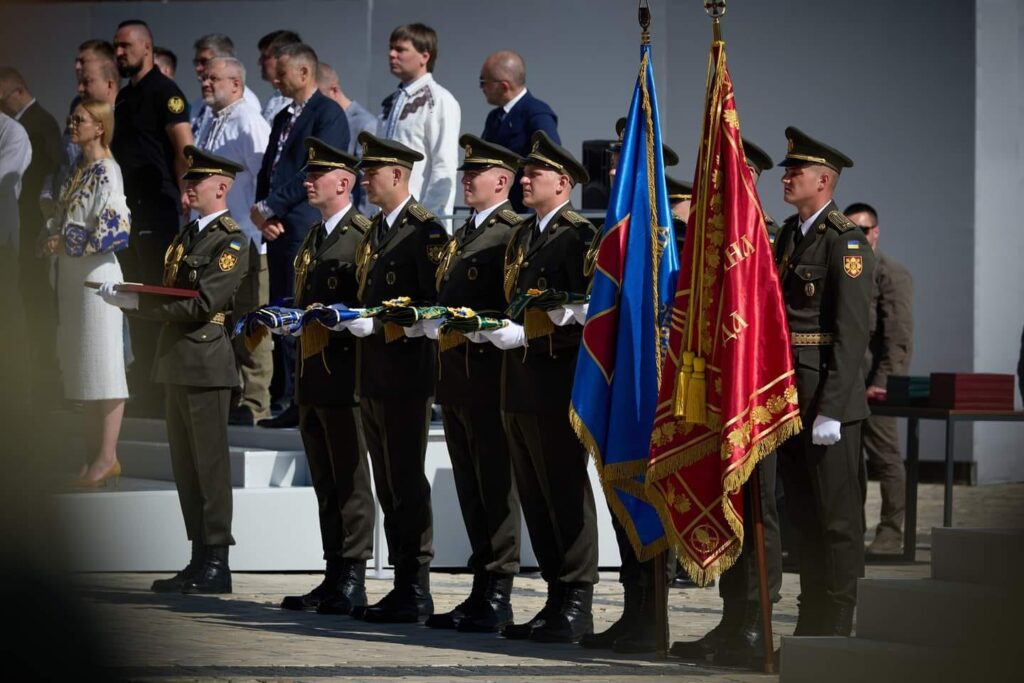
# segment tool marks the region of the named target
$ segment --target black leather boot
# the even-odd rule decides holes
[[[624,607],[620,618],[607,629],[599,633],[592,633],[584,635],[579,642],[581,646],[588,649],[612,649],[615,641],[633,630],[637,625],[643,601],[643,588],[638,584],[623,584],[624,592]]]
[[[284,597],[280,605],[282,609],[298,611],[309,611],[316,610],[324,597],[334,590],[341,572],[341,560],[328,560],[324,577],[320,584],[304,595],[293,595]]]
[[[690,661],[708,661],[716,651],[723,647],[727,640],[735,635],[741,626],[744,614],[745,600],[725,600],[723,606],[723,614],[719,624],[701,638],[695,641],[678,641],[672,644],[669,651],[669,655]]]
[[[630,628],[626,629],[613,643],[612,650],[619,653],[630,654],[651,653],[657,650],[656,610],[657,606],[656,594],[652,586],[642,587],[641,595],[642,597],[640,606],[637,612],[637,616]]]
[[[207,546],[205,560],[201,570],[197,576],[185,583],[181,590],[186,594],[227,594],[232,592],[231,572],[228,563],[228,546]]]
[[[365,561],[342,560],[340,570],[337,579],[330,591],[322,597],[316,609],[318,614],[341,615],[349,615],[358,610],[362,610],[367,605],[367,597],[365,587]]]
[[[546,624],[548,619],[552,618],[559,613],[565,594],[566,585],[558,582],[549,582],[547,586],[547,597],[544,607],[533,617],[528,621],[521,624],[508,624],[501,631],[502,636],[511,639],[525,639],[530,638],[533,631]]]
[[[762,671],[764,659],[763,643],[764,637],[760,608],[760,603],[756,601],[745,601],[743,618],[739,628],[712,656],[712,662],[716,665],[742,667]]]
[[[378,603],[365,609],[362,616],[365,621],[376,623],[414,623],[433,614],[433,604],[429,589],[429,566],[422,566],[412,576],[400,577],[396,572],[395,587]]]
[[[190,560],[187,566],[170,578],[155,580],[151,586],[151,591],[161,593],[180,593],[185,583],[198,575],[202,568],[205,557],[205,546],[193,540]]]
[[[544,625],[532,630],[530,637],[534,642],[557,643],[577,642],[585,635],[593,632],[592,602],[593,592],[593,584],[574,583],[568,584],[559,613],[547,619]]]
[[[824,626],[824,631],[823,635],[832,636],[849,637],[853,630],[855,605],[833,605],[827,610],[828,618],[827,622]]]
[[[485,590],[487,586],[487,573],[478,571],[474,574],[472,588],[468,597],[449,612],[437,614],[433,614],[426,619],[425,626],[437,629],[457,629],[461,621],[469,615],[475,614],[483,600]]]
[[[460,621],[457,628],[458,632],[479,633],[495,633],[512,624],[514,619],[510,601],[514,576],[510,575],[491,572],[486,574],[487,581],[483,597],[476,610],[469,614]]]
[[[796,626],[793,635],[802,637],[805,636],[817,636],[832,635],[826,625],[827,618],[824,609],[816,603],[800,601],[798,605],[798,617]]]

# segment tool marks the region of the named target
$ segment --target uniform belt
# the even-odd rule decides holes
[[[815,333],[791,333],[791,346],[821,346],[833,344],[834,338],[832,333],[817,332]]]
[[[225,325],[225,314],[222,312],[218,312],[207,322],[219,325]]]

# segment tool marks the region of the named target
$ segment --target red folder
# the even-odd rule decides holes
[[[143,294],[150,294],[162,296],[167,296],[179,298],[199,298],[199,291],[190,289],[159,286],[136,283],[118,283],[114,288],[119,292],[133,292]],[[84,286],[94,289],[99,289],[102,283],[93,281],[85,281]]]
[[[1014,376],[1006,374],[962,373],[932,373],[930,380],[931,389],[930,398],[930,406],[939,408],[973,410],[1014,410]]]

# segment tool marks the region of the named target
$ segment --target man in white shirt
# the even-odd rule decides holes
[[[196,40],[194,44],[194,52],[193,66],[201,88],[203,87],[204,74],[210,61],[217,58],[235,58],[234,44],[229,36],[222,34],[207,34]],[[191,116],[190,121],[192,128],[193,136],[197,138],[198,131],[212,115],[211,107],[205,102],[205,94],[201,94],[200,98],[192,104],[190,110]],[[259,98],[243,83],[244,98],[259,111],[260,107]]]
[[[253,305],[267,302],[270,297],[265,245],[260,232],[250,219],[249,210],[255,199],[256,180],[269,139],[270,127],[263,118],[259,109],[245,98],[245,69],[239,60],[229,57],[212,59],[207,63],[201,83],[204,105],[211,112],[197,132],[197,147],[207,152],[230,159],[244,167],[236,176],[227,199],[229,209],[252,244],[259,251],[258,268],[252,267],[258,278],[258,301],[252,301]],[[271,341],[266,337],[251,353],[239,337],[233,345],[241,381],[240,394],[232,404],[230,423],[253,426],[255,420],[269,415],[270,400],[269,387],[272,370]]]
[[[277,50],[282,46],[289,44],[298,44],[302,42],[299,34],[288,30],[276,30],[263,36],[258,42],[259,58],[259,63],[261,70],[261,78],[273,85],[276,77],[277,65]],[[262,114],[267,123],[272,125],[275,115],[292,103],[292,99],[284,95],[274,85],[274,91],[263,107]]]
[[[431,27],[416,23],[397,27],[390,36],[389,63],[391,73],[402,81],[399,88],[384,101],[378,132],[380,137],[397,141],[423,154],[425,160],[416,164],[410,178],[410,192],[429,210],[439,216],[449,216],[453,213],[458,159],[458,140],[460,133],[461,109],[453,95],[434,80],[432,73],[437,57],[437,34]]]

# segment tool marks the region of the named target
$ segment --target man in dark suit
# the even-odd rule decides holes
[[[486,141],[495,143],[525,157],[530,150],[532,135],[538,131],[543,131],[557,144],[561,142],[557,130],[557,117],[549,105],[533,96],[526,88],[525,63],[519,54],[509,51],[500,51],[489,56],[481,69],[479,85],[488,103],[496,107],[488,114],[482,137]],[[523,202],[523,191],[520,181],[523,175],[520,170],[509,196],[514,211],[523,212],[527,209]]]
[[[285,597],[280,606],[285,609],[314,610],[322,614],[345,614],[366,605],[365,562],[372,556],[374,509],[365,443],[361,433],[356,386],[357,340],[349,330],[340,330],[319,341],[312,333],[299,338],[295,402],[299,407],[300,430],[317,499],[326,571],[323,582],[305,595]],[[350,193],[356,181],[356,158],[315,138],[307,138],[304,145],[308,149],[305,182],[309,204],[318,210],[322,217],[308,232],[296,264],[295,305],[304,308],[315,303],[357,305],[356,257],[371,222],[354,208]]]
[[[338,149],[348,149],[349,131],[345,113],[338,104],[319,93],[316,79],[318,59],[312,48],[302,43],[282,45],[277,51],[275,86],[293,102],[275,116],[269,142],[257,180],[256,202],[251,211],[251,218],[266,239],[269,280],[269,296],[272,303],[294,295],[294,261],[310,227],[320,219],[319,212],[308,204],[301,171],[306,162],[305,137],[315,137]],[[295,353],[294,337],[280,337],[275,344],[274,383],[281,401],[288,401],[293,394]],[[261,421],[259,425],[274,428],[298,426],[298,408],[293,403],[279,417]]]
[[[153,380],[165,385],[165,412],[172,467],[188,537],[193,546],[189,565],[172,577],[152,582],[153,592],[181,592],[186,594],[231,593],[232,587],[227,548],[235,543],[231,531],[233,507],[227,424],[232,387],[238,384],[234,353],[224,322],[232,311],[236,293],[248,268],[249,240],[227,211],[227,197],[236,174],[244,169],[236,163],[189,146],[185,149],[190,168],[183,176],[190,205],[200,216],[181,230],[170,245],[163,275],[164,286],[199,291],[196,298],[181,298],[114,291],[116,283],[104,283],[99,292],[107,302],[162,323],[153,370]]]
[[[27,316],[32,378],[32,400],[44,406],[60,395],[55,345],[57,320],[55,296],[49,284],[49,260],[37,258],[39,237],[44,227],[44,219],[39,202],[40,194],[49,176],[56,172],[61,153],[61,131],[54,117],[32,96],[22,75],[11,67],[0,67],[0,109],[23,125],[28,135],[32,151],[31,161],[22,178],[22,187],[18,202],[20,222],[19,249],[19,284]]]
[[[433,555],[430,486],[424,472],[428,428],[436,376],[436,346],[429,338],[387,334],[389,324],[362,339],[359,376],[362,422],[371,458],[377,494],[383,513],[390,563],[395,567],[394,588],[381,601],[365,609],[365,620],[382,623],[415,622],[434,613],[429,587],[429,568]],[[359,297],[363,306],[374,307],[398,297],[409,297],[414,306],[430,306],[436,302],[436,271],[447,237],[443,224],[408,192],[413,164],[422,161],[424,155],[398,142],[379,138],[364,131],[360,133],[362,184],[370,201],[380,207],[364,240],[359,259]]]
[[[778,464],[785,491],[786,508],[800,536],[800,587],[796,636],[849,636],[852,629],[858,579],[864,572],[864,524],[861,487],[861,427],[868,414],[863,366],[870,334],[869,317],[875,258],[863,232],[838,210],[833,198],[841,169],[854,164],[846,155],[790,126],[786,131],[788,150],[783,166],[784,200],[799,211],[784,222],[774,247],[791,336],[803,432],[778,448]]]

